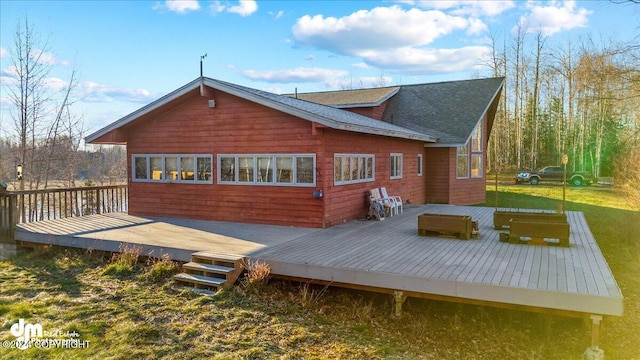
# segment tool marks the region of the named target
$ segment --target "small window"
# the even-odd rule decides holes
[[[254,182],[254,157],[238,157],[238,181],[243,182]]]
[[[423,176],[423,156],[422,154],[418,154],[417,161],[417,175],[419,176]]]
[[[296,183],[301,184],[312,184],[314,181],[314,166],[313,157],[305,157],[301,156],[296,158]]]
[[[334,154],[334,185],[340,185],[373,181],[375,172],[374,169],[374,155],[346,154]]]
[[[482,121],[480,121],[474,130],[471,137],[471,151],[474,152],[481,152],[483,151],[482,140],[482,132],[483,134],[482,127]]]
[[[392,153],[390,156],[390,178],[393,179],[398,179],[402,178],[403,174],[402,170],[403,164],[403,158],[402,154],[398,153]]]
[[[180,176],[180,180],[189,181],[195,181],[195,170],[194,157],[180,157],[180,170],[181,168]]]
[[[212,171],[212,159],[209,157],[196,157],[197,165],[197,176],[196,181],[211,181]]]
[[[220,182],[235,182],[236,178],[235,173],[235,167],[236,169],[235,163],[236,157],[221,157],[219,163],[220,178]]]
[[[165,175],[165,179],[172,181],[177,181],[178,179],[177,162],[177,157],[165,157],[165,165],[164,163],[165,168],[164,173]]]
[[[469,154],[467,146],[462,146],[457,148],[456,169],[456,177],[460,179],[461,178],[469,178]]]
[[[134,179],[144,179],[146,180],[148,176],[147,169],[147,158],[145,157],[134,157]]]
[[[474,178],[482,178],[483,176],[483,168],[482,164],[483,160],[483,155],[481,154],[472,154],[471,157],[471,177]]]
[[[276,165],[277,183],[293,183],[293,157],[276,157]]]
[[[257,182],[262,183],[273,183],[273,169],[272,171],[273,157],[257,157],[258,167]]]
[[[151,174],[151,180],[157,180],[159,181],[164,179],[163,172],[164,174],[163,167],[163,159],[164,158],[155,156],[149,158]]]
[[[343,181],[342,172],[342,157],[334,157],[334,183],[339,183]]]

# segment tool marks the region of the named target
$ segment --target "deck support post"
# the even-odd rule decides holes
[[[598,347],[599,345],[600,329],[600,325],[603,318],[603,316],[599,315],[592,314],[590,317],[592,321],[591,343],[592,348],[593,347]]]
[[[408,296],[404,295],[403,291],[397,290],[395,290],[393,294],[394,298],[395,306],[395,316],[397,317],[401,317],[402,311],[402,307]]]

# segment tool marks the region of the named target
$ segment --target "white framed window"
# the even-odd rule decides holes
[[[393,179],[399,179],[403,177],[403,155],[400,153],[391,153],[390,156],[390,178]]]
[[[340,185],[357,183],[375,181],[375,156],[372,154],[334,154],[334,185]]]
[[[483,143],[482,138],[483,140],[482,133],[483,135],[482,128],[482,121],[480,121],[472,133],[471,138],[471,151],[474,152],[482,152],[483,150]]]
[[[134,154],[132,157],[132,181],[139,182],[172,182],[185,183],[212,184],[212,155],[204,154]]]
[[[471,164],[470,169],[471,177],[474,178],[482,178],[483,176],[483,154],[475,154],[475,153],[471,155]]]
[[[417,176],[423,176],[423,154],[418,154],[417,159]]]
[[[468,147],[466,144],[465,146],[457,147],[456,164],[456,178],[461,179],[469,177],[469,154]]]
[[[315,186],[316,182],[316,159],[315,154],[220,154],[217,156],[218,172],[218,184],[257,185],[296,186]]]

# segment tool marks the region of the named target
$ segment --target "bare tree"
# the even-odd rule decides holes
[[[72,120],[70,108],[73,103],[73,92],[77,85],[77,77],[75,69],[71,72],[70,79],[61,89],[55,90],[50,87],[50,74],[53,65],[48,39],[42,40],[34,30],[28,19],[18,23],[14,37],[14,47],[10,52],[10,59],[12,76],[3,78],[3,86],[7,89],[8,97],[13,106],[10,113],[14,123],[15,146],[14,155],[18,163],[22,165],[22,174],[19,178],[19,189],[24,190],[27,179],[30,188],[47,187],[52,176],[59,167],[53,160],[60,156],[72,156],[70,152],[60,153],[61,143],[66,136],[72,143],[79,140],[76,128],[81,122]]]
[[[48,48],[48,41],[43,41],[35,35],[29,21],[25,19],[24,24],[18,23],[14,41],[14,51],[11,55],[12,70],[14,77],[10,80],[4,80],[14,86],[7,86],[10,100],[15,107],[12,116],[17,137],[18,148],[17,152],[18,160],[23,167],[23,171],[33,171],[33,162],[26,163],[27,160],[32,158],[35,147],[35,140],[41,130],[38,121],[44,112],[44,107],[47,99],[43,91],[45,87],[45,82],[50,70],[50,66],[44,58]],[[19,176],[19,190],[25,190],[25,176]]]

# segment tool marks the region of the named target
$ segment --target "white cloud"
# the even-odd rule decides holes
[[[198,0],[166,0],[164,4],[158,3],[152,7],[155,10],[165,9],[174,12],[182,14],[192,11],[196,11],[200,10],[200,5]]]
[[[513,1],[490,1],[468,0],[464,1],[444,0],[439,0],[435,1],[431,0],[411,0],[407,1],[399,1],[399,2],[426,9],[449,10],[455,15],[469,15],[477,17],[484,16],[494,17],[501,14],[507,10],[513,8],[515,5]]]
[[[280,10],[276,12],[270,11],[267,13],[272,16],[276,19],[280,19],[283,15],[284,17],[284,11],[282,10]]]
[[[472,18],[470,19],[469,20],[469,27],[467,30],[467,34],[472,35],[476,35],[481,34],[488,31],[488,28],[486,24],[482,21],[478,19]]]
[[[486,58],[489,48],[481,46],[471,46],[455,49],[430,49],[406,47],[387,51],[372,52],[365,57],[367,64],[380,68],[417,74],[434,74],[465,71],[482,67],[481,59]]]
[[[223,12],[234,13],[244,17],[251,15],[258,10],[258,6],[256,0],[239,0],[237,5],[231,5],[233,6],[223,4],[219,1],[216,1],[211,4],[210,8],[213,13],[219,13]]]
[[[1,47],[0,48],[0,58],[3,58],[8,56],[8,52],[5,48]]]
[[[278,83],[312,82],[326,82],[331,79],[348,75],[347,71],[317,68],[307,67],[299,67],[299,68],[280,70],[261,71],[249,70],[243,71],[243,75],[250,79]]]
[[[533,33],[541,32],[545,35],[549,36],[564,30],[570,30],[575,28],[588,26],[588,17],[593,12],[582,8],[576,8],[575,1],[567,1],[560,3],[554,1],[548,6],[532,6],[529,14],[520,18],[519,24],[526,32]]]
[[[307,15],[299,18],[293,28],[293,35],[298,45],[320,48],[343,54],[354,56],[361,56],[362,52],[374,49],[380,49],[427,45],[435,40],[456,30],[464,29],[469,27],[469,21],[461,17],[450,16],[436,10],[426,11],[415,9],[405,10],[397,6],[375,8],[371,10],[361,10],[341,18],[329,17],[325,18],[321,15],[311,16]]]
[[[486,24],[479,19],[448,15],[438,10],[404,9],[397,5],[389,7],[380,7],[369,10],[361,10],[341,18],[308,15],[299,18],[292,30],[297,45],[313,47],[330,51],[338,54],[362,58],[363,62],[369,67],[376,67],[391,71],[405,71],[420,74],[426,74],[464,71],[476,69],[486,51],[484,46],[471,46],[454,49],[435,49],[426,47],[436,40],[457,31],[465,31],[467,35],[479,35],[488,30]]]
[[[51,77],[53,78],[48,78],[44,80],[44,86],[48,89],[57,92],[65,89],[69,86],[69,82],[66,81],[59,78]]]
[[[47,65],[53,65],[57,63],[57,61],[55,55],[51,53],[42,51],[40,50],[34,50],[31,54],[30,56],[32,60],[35,60],[38,64]]]
[[[352,64],[353,67],[363,69],[370,69],[371,67],[367,64],[364,62],[358,62],[360,63],[356,63]]]
[[[18,70],[16,66],[12,65],[8,67],[0,70],[0,76],[4,81],[8,81],[11,79],[17,79],[18,77]]]
[[[84,82],[79,86],[79,90],[82,94],[82,100],[86,102],[107,102],[119,101],[139,103],[148,103],[156,98],[147,89],[133,89],[114,87],[96,83],[94,82]]]

